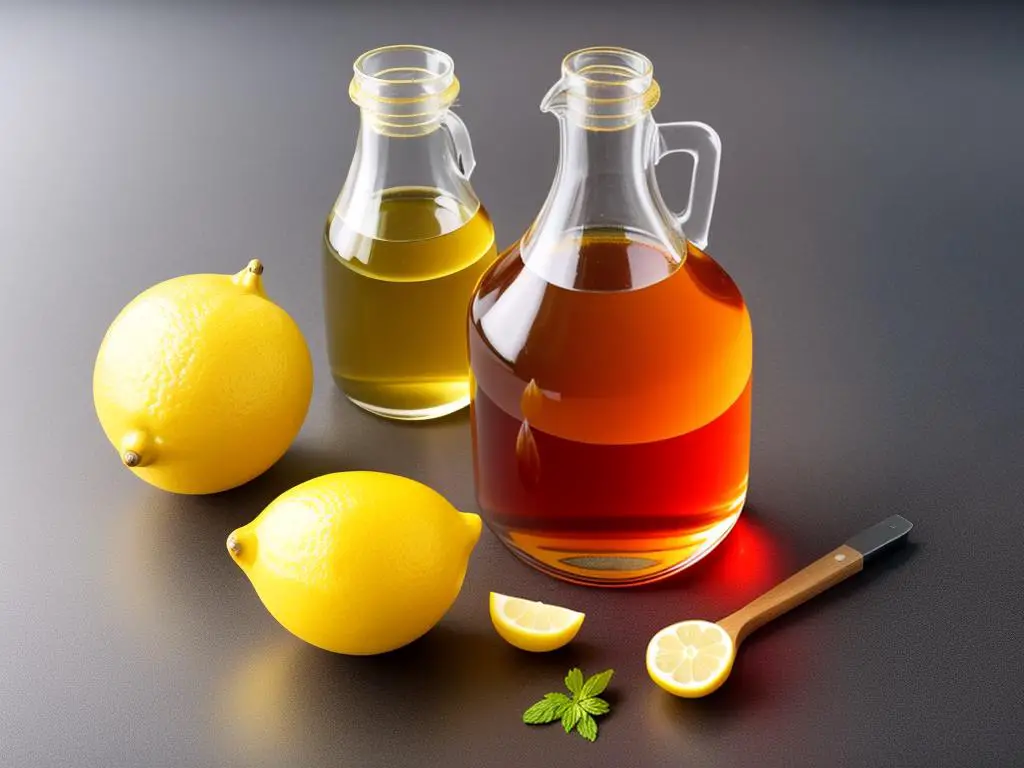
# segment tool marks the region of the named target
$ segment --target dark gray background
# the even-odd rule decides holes
[[[0,766],[643,766],[1009,766],[1023,755],[1021,524],[1024,219],[1024,17],[1008,8],[739,5],[506,3],[499,9],[434,2],[397,7],[257,6],[4,6],[0,12],[0,469]],[[464,86],[459,112],[470,125],[480,163],[474,181],[506,245],[527,226],[547,192],[556,160],[556,122],[536,109],[565,52],[586,44],[622,44],[648,53],[663,89],[659,120],[705,119],[723,135],[724,161],[710,249],[736,278],[750,303],[757,341],[751,504],[740,526],[713,556],[674,581],[634,591],[596,591],[564,585],[525,568],[485,533],[456,607],[426,639],[384,658],[345,658],[304,646],[275,624],[224,550],[224,537],[293,483],[332,470],[375,467],[429,482],[463,508],[474,509],[467,417],[416,428],[385,423],[354,409],[333,389],[323,355],[318,257],[322,223],[347,171],[358,121],[346,94],[351,62],[365,48],[393,42],[423,42],[451,52]],[[154,281],[194,271],[234,272],[253,256],[265,260],[268,291],[300,322],[317,360],[315,400],[300,439],[278,466],[245,488],[208,498],[177,498],[146,486],[122,469],[94,420],[90,369],[104,329],[123,304]],[[681,617],[720,617],[866,525],[895,512],[916,522],[912,546],[755,635],[743,649],[729,684],[710,699],[686,703],[666,696],[645,677],[642,650],[653,631]],[[490,589],[567,604],[589,613],[578,642],[556,654],[529,658],[496,639],[486,615]],[[617,669],[597,744],[519,724],[520,712],[576,666]],[[667,199],[680,203],[687,169],[673,160],[658,169]]]

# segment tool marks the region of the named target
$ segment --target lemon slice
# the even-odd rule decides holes
[[[585,614],[565,608],[490,592],[490,614],[493,625],[500,636],[514,646],[523,650],[537,652],[551,651],[564,646],[576,636],[585,618]]]
[[[728,633],[717,624],[700,620],[686,620],[664,628],[651,639],[647,649],[646,662],[648,673],[655,683],[673,695],[689,698],[696,698],[712,693],[722,684],[730,672],[735,654],[734,643]]]

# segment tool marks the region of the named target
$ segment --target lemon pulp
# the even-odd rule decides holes
[[[491,592],[490,597],[490,614],[493,625],[500,636],[514,646],[527,651],[540,652],[553,650],[564,646],[576,636],[585,618],[585,614],[565,608]]]
[[[731,670],[734,657],[734,642],[726,631],[717,624],[700,620],[687,620],[662,629],[651,640],[648,646],[646,658],[647,670],[653,681],[663,689],[677,696],[692,698],[704,696],[716,690],[724,681]]]

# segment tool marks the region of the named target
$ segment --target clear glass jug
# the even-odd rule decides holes
[[[349,95],[361,109],[361,125],[356,149],[345,185],[326,222],[323,252],[323,280],[327,345],[333,378],[350,400],[365,409],[385,417],[409,420],[435,418],[462,408],[469,402],[469,377],[465,338],[465,309],[477,280],[496,256],[493,226],[468,180],[475,164],[467,127],[450,109],[460,89],[451,58],[439,50],[403,44],[372,50],[356,59]]]
[[[561,154],[553,185],[539,216],[520,241],[503,253],[481,280],[470,305],[469,340],[473,377],[472,423],[477,500],[492,529],[515,554],[544,571],[577,583],[612,586],[637,584],[659,579],[690,565],[713,548],[732,528],[745,502],[749,464],[752,345],[750,318],[741,294],[724,270],[704,253],[717,185],[720,145],[716,132],[701,123],[656,124],[650,114],[660,94],[649,59],[638,53],[618,48],[588,48],[568,55],[561,76],[540,107],[560,119]],[[681,214],[670,211],[657,189],[655,165],[674,152],[692,153],[695,163],[689,204]]]

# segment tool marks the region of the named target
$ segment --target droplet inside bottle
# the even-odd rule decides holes
[[[526,488],[535,488],[540,484],[541,474],[540,456],[537,445],[528,421],[524,420],[517,435],[516,444],[516,454],[519,476],[522,483]]]

